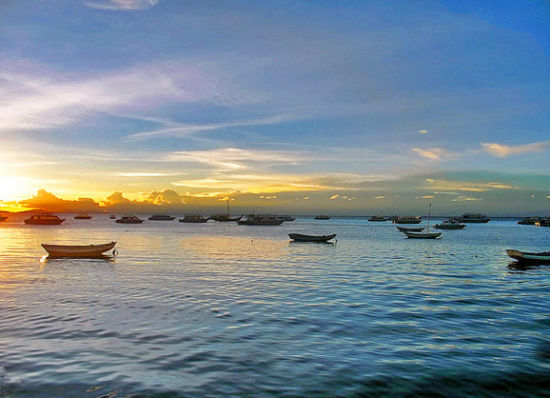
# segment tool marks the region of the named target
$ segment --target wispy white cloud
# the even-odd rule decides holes
[[[494,156],[503,158],[511,155],[515,155],[527,153],[532,152],[542,152],[550,149],[550,141],[542,141],[529,144],[522,145],[516,146],[508,146],[503,144],[495,143],[483,143],[481,144],[484,150],[488,153]]]
[[[243,96],[235,100],[235,96],[240,96],[237,91],[225,92],[224,84],[216,79],[213,71],[206,66],[199,65],[181,64],[175,61],[144,64],[98,76],[67,76],[33,65],[0,64],[0,130],[39,129],[70,124],[93,112],[131,114],[155,107],[166,102],[185,103],[198,103],[205,102],[230,105],[240,101],[249,101]],[[185,125],[167,125],[165,130],[152,135],[171,132],[171,128],[185,129]],[[219,126],[190,126],[190,130],[219,128]],[[255,123],[268,123],[276,121],[260,120]]]
[[[473,201],[480,201],[484,199],[480,198],[470,197],[465,195],[461,195],[456,198],[452,199],[452,202],[456,202]]]
[[[428,159],[433,160],[440,160],[450,158],[456,156],[456,154],[442,148],[433,148],[423,149],[415,147],[414,146],[413,151],[417,153],[421,156]]]
[[[176,124],[172,123],[171,127],[136,133],[127,136],[126,138],[135,140],[144,139],[152,139],[161,136],[183,136],[205,131],[217,130],[227,128],[238,127],[257,126],[275,124],[293,120],[292,115],[277,115],[277,116],[255,119],[215,123],[197,124]]]
[[[92,8],[107,10],[141,10],[150,8],[156,5],[159,0],[99,0],[95,1],[88,1],[84,2],[85,5]]]

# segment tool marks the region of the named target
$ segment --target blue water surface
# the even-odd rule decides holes
[[[13,217],[0,225],[0,397],[54,397],[321,396],[550,396],[550,265],[527,268],[511,265],[505,249],[550,250],[550,228],[517,225],[515,220],[494,220],[487,224],[469,224],[463,231],[444,231],[441,240],[407,240],[391,223],[370,223],[364,218],[335,218],[324,222],[305,217],[273,227],[239,226],[235,223],[182,224],[177,222],[147,221],[139,225],[120,225],[99,214],[89,221],[75,220],[67,214],[67,222],[57,227],[28,226]],[[40,243],[79,244],[107,242],[117,240],[118,256],[110,259],[47,259]],[[287,233],[338,233],[336,244],[291,243]]]

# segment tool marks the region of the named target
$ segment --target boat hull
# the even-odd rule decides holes
[[[25,224],[32,225],[58,225],[64,222],[66,220],[62,219],[58,219],[60,220],[24,220]]]
[[[127,221],[121,220],[117,220],[114,222],[121,224],[138,224],[143,223],[143,220],[137,220]]]
[[[42,244],[42,246],[48,253],[50,257],[70,257],[74,258],[79,257],[101,257],[105,252],[110,250],[114,248],[117,242],[111,242],[106,244],[96,245],[84,245],[78,246],[60,245],[56,245]]]
[[[266,220],[262,221],[254,220],[243,220],[241,221],[237,221],[238,225],[262,226],[275,226],[283,224],[283,220]]]
[[[458,225],[454,224],[437,224],[433,227],[437,229],[448,230],[459,230],[465,228],[465,225],[459,224]]]
[[[406,231],[404,232],[407,237],[407,238],[416,239],[435,239],[440,237],[442,233],[441,232],[433,233],[422,233],[410,232]]]
[[[293,241],[308,242],[326,242],[336,237],[336,234],[324,235],[317,235],[319,236],[312,235],[308,235],[293,233],[292,233],[288,235],[290,239],[295,240]]]
[[[207,219],[195,220],[191,220],[179,219],[179,222],[184,223],[205,223],[209,220]]]
[[[402,232],[420,232],[425,229],[423,228],[425,227],[404,227],[396,226],[397,229]]]
[[[91,216],[75,216],[74,219],[83,220],[88,220],[92,218]]]
[[[524,252],[517,250],[511,249],[506,250],[509,257],[516,260],[521,263],[538,264],[550,264],[550,252],[540,252],[538,253]]]

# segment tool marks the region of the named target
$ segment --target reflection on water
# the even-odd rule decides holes
[[[186,253],[191,252],[198,255],[208,257],[215,258],[238,259],[242,260],[256,258],[266,258],[277,259],[288,254],[285,250],[286,242],[267,239],[231,237],[223,236],[195,236],[181,240],[181,244]]]
[[[549,229],[518,226],[513,222],[493,222],[444,235],[440,241],[409,241],[391,225],[370,225],[363,219],[334,219],[320,223],[305,218],[279,227],[242,228],[234,223],[208,223],[200,226],[149,222],[126,228],[108,221],[108,216],[98,216],[86,223],[73,222],[51,229],[11,224],[0,229],[0,396],[18,397],[181,396],[496,396],[549,396],[548,386],[550,267],[512,268],[504,249],[513,246],[529,251],[547,251]],[[40,242],[78,244],[117,241],[118,256],[114,259],[47,259]],[[288,243],[288,232],[338,233],[338,244]]]

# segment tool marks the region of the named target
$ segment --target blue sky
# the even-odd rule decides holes
[[[176,205],[213,206],[228,196],[245,207],[254,204],[301,212],[323,210],[345,213],[425,209],[427,199],[443,212],[478,209],[495,213],[545,212],[550,202],[549,162],[550,138],[550,1],[285,1],[53,0],[48,2],[17,0],[0,4],[0,176],[0,201],[29,199],[40,187],[63,198],[91,197],[99,203],[115,191],[141,204],[151,204],[151,194],[168,191]]]

